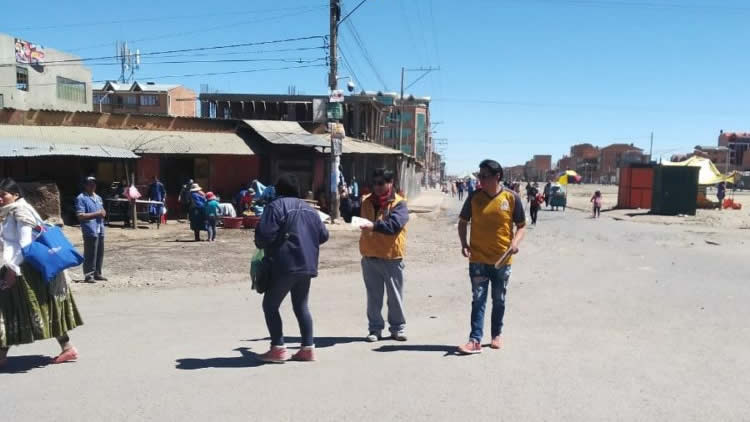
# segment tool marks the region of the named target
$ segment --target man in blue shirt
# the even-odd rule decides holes
[[[107,280],[102,274],[102,269],[104,246],[104,218],[106,215],[103,205],[102,198],[95,193],[97,183],[95,177],[88,177],[86,180],[83,193],[79,194],[75,202],[76,213],[81,227],[84,243],[84,261],[83,266],[85,282],[90,283]]]
[[[164,185],[159,181],[157,176],[153,176],[152,183],[149,187],[148,194],[149,200],[159,202],[166,203],[166,191]],[[162,216],[162,205],[151,204],[149,208],[149,219],[152,221],[158,221]]]

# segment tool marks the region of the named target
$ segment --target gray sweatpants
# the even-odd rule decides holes
[[[369,332],[380,332],[386,327],[382,315],[384,289],[387,294],[389,332],[394,333],[405,331],[405,320],[403,304],[403,273],[404,265],[401,259],[393,260],[363,257],[362,262],[363,277],[367,293],[367,314],[369,326]]]
[[[104,250],[104,237],[102,236],[97,237],[83,236],[84,244],[84,256],[83,269],[85,278],[89,278],[102,275],[102,269]]]

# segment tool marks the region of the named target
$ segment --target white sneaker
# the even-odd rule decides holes
[[[381,332],[370,332],[366,339],[367,342],[376,342],[380,340],[381,340],[382,337]]]

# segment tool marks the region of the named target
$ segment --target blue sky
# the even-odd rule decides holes
[[[416,95],[433,97],[432,120],[444,122],[435,127],[435,137],[449,139],[446,153],[449,172],[458,173],[473,169],[481,159],[491,157],[505,165],[522,164],[534,154],[552,154],[554,161],[569,150],[571,143],[589,142],[603,146],[613,142],[632,142],[648,151],[650,131],[655,133],[654,156],[690,151],[697,144],[715,144],[719,130],[750,130],[747,41],[750,37],[750,5],[740,0],[464,0],[368,0],[350,20],[368,54],[370,63],[349,27],[342,25],[342,48],[354,72],[342,66],[340,76],[358,76],[359,89],[384,90],[398,91],[401,67],[440,66],[441,71],[432,73],[408,90]],[[293,0],[230,2],[213,9],[204,0],[154,1],[132,0],[117,7],[103,5],[102,1],[72,1],[35,1],[33,12],[25,8],[4,8],[4,32],[47,46],[89,57],[113,56],[115,40],[128,40],[133,48],[148,52],[324,35],[328,32],[326,0]],[[279,60],[324,58],[323,50],[267,51],[322,46],[322,41],[312,40],[214,51],[201,57],[145,58],[137,78],[299,66]],[[197,90],[203,83],[223,92],[285,93],[290,85],[307,94],[327,93],[325,67],[316,67],[240,74],[158,79],[163,82],[182,83]],[[156,64],[146,62],[191,60],[264,59],[259,62]],[[117,66],[92,66],[95,80],[115,79],[120,74]],[[352,9],[360,0],[344,0],[344,7]],[[407,84],[419,74],[409,73]]]

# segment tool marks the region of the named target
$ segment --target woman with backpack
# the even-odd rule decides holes
[[[31,343],[38,340],[56,338],[62,350],[58,356],[51,360],[51,363],[61,363],[78,359],[78,353],[71,343],[67,332],[83,324],[67,282],[67,274],[65,270],[49,282],[45,281],[40,272],[25,261],[22,249],[32,243],[32,231],[40,224],[41,219],[35,209],[23,199],[22,191],[13,179],[7,178],[0,182],[0,238],[3,248],[2,254],[3,264],[0,270],[0,369],[7,364],[7,354],[11,346]]]
[[[308,298],[312,278],[318,277],[319,247],[328,240],[329,234],[320,217],[318,212],[301,199],[298,183],[295,176],[288,174],[280,177],[275,186],[276,196],[265,208],[255,232],[255,245],[260,249],[264,249],[265,256],[271,260],[271,281],[264,295],[263,302],[263,309],[271,340],[271,349],[258,357],[261,361],[275,363],[282,363],[290,359],[285,345],[279,309],[284,298],[290,293],[294,312],[300,328],[302,341],[301,348],[291,359],[299,361],[315,361],[312,318],[308,305]]]

